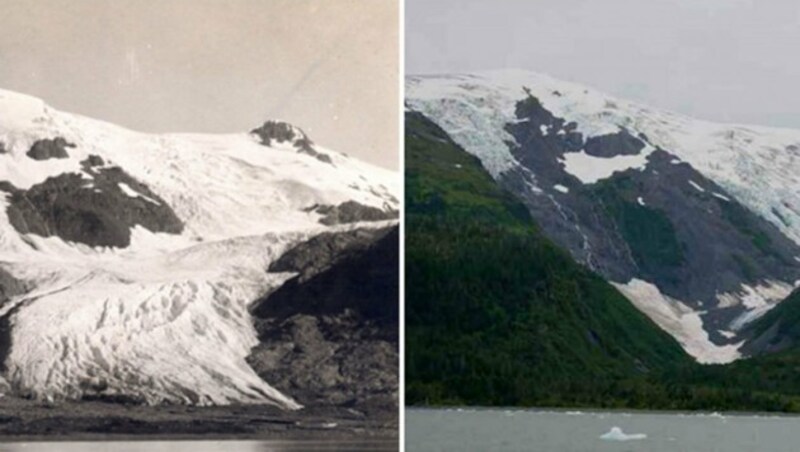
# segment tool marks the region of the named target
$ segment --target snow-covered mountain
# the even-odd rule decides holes
[[[267,273],[268,266],[292,246],[322,232],[384,226],[397,220],[399,181],[396,174],[316,145],[299,128],[273,120],[249,133],[223,135],[139,133],[103,122],[55,110],[36,98],[0,90],[0,322],[0,359],[7,392],[44,399],[120,396],[147,401],[200,404],[267,403],[294,409],[300,405],[262,380],[245,361],[258,341],[248,304],[283,284],[293,273]]]
[[[784,299],[797,285],[800,278],[800,154],[800,130],[711,123],[617,99],[593,89],[527,71],[505,70],[470,74],[406,77],[406,105],[435,122],[468,152],[478,157],[497,181],[523,201],[547,235],[569,251],[578,260],[612,281],[634,304],[670,333],[700,362],[728,362],[741,356],[740,328]]]

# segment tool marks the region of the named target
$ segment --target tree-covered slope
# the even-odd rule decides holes
[[[659,328],[602,278],[574,262],[570,255],[541,234],[523,205],[499,188],[477,159],[463,151],[438,127],[417,112],[406,114],[406,402],[412,404],[552,405],[590,403],[608,397],[610,388],[623,381],[644,379],[675,366],[692,364],[677,342]]]
[[[748,338],[742,350],[749,355],[758,355],[766,353],[774,353],[797,347],[800,343],[800,290],[796,290],[787,298],[760,318],[747,325],[745,331]]]

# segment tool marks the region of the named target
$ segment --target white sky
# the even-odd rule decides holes
[[[788,0],[550,0],[406,0],[406,67],[409,74],[459,72],[510,67],[528,69],[594,87],[621,97],[711,120],[800,128],[800,2]]]
[[[116,123],[137,130],[153,132],[247,132],[269,118],[283,119],[304,129],[319,144],[391,168],[398,168],[398,0],[0,0],[0,87],[40,97],[56,108]]]

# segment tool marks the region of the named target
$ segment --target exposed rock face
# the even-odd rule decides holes
[[[270,146],[274,143],[289,143],[297,149],[297,152],[309,155],[323,162],[332,164],[332,160],[327,154],[320,152],[315,148],[314,144],[302,130],[287,123],[279,121],[267,121],[262,126],[251,131],[251,133],[259,137],[263,145]]]
[[[574,256],[612,281],[626,282],[635,277],[653,282],[665,294],[697,306],[717,306],[717,294],[738,290],[743,283],[754,284],[769,279],[793,281],[800,277],[800,266],[793,256],[800,255],[800,247],[786,237],[772,224],[760,218],[741,205],[722,188],[664,149],[656,149],[647,154],[645,168],[620,171],[596,183],[587,184],[568,172],[563,162],[565,154],[582,150],[587,154],[603,158],[642,154],[646,146],[645,137],[634,137],[626,130],[585,140],[565,121],[552,115],[533,96],[517,103],[518,122],[507,125],[506,129],[521,145],[510,145],[511,152],[523,167],[503,175],[501,183],[521,197],[548,235],[570,250]],[[526,185],[532,174],[543,193],[532,193]],[[567,189],[558,191],[556,184]]]
[[[374,207],[361,204],[355,201],[347,201],[336,206],[330,205],[315,205],[305,210],[316,212],[325,216],[318,221],[325,225],[332,225],[350,223],[365,221],[379,221],[399,218],[397,210],[384,210]]]
[[[278,121],[267,121],[260,127],[250,132],[258,135],[264,145],[269,146],[276,142],[280,143],[287,142],[294,144],[296,141],[309,142],[307,136],[299,129],[287,123]]]
[[[75,145],[66,141],[63,137],[58,137],[53,139],[45,139],[36,141],[29,150],[26,155],[35,160],[45,160],[53,158],[68,158],[69,155],[66,149],[75,147]]]
[[[25,190],[18,189],[6,183],[0,189],[10,193],[7,211],[11,224],[22,234],[35,234],[46,237],[55,235],[65,240],[96,246],[127,247],[130,242],[130,227],[140,225],[154,232],[181,233],[183,224],[166,202],[144,185],[137,181],[118,167],[104,167],[102,157],[92,156],[81,163],[89,179],[84,174],[68,173],[50,178]]]
[[[2,308],[9,299],[14,296],[26,292],[28,289],[25,283],[16,278],[0,265],[0,308]],[[11,319],[16,309],[12,309],[0,318],[0,372],[6,372],[5,362],[11,347]]]
[[[0,154],[4,154],[8,152],[5,147],[5,142],[4,144],[1,140],[0,142]]]
[[[740,350],[745,356],[754,356],[762,354],[780,352],[800,345],[800,290],[796,290],[778,305],[758,319],[747,325],[741,334],[746,340]]]
[[[17,279],[1,266],[0,267],[0,307],[13,296],[22,293],[26,291],[26,287],[24,283]]]
[[[619,133],[592,137],[586,140],[583,148],[586,153],[593,156],[610,158],[619,155],[636,155],[641,152],[645,144],[643,140],[632,136],[627,130],[621,130]]]
[[[728,330],[732,320],[750,308],[730,299],[723,301],[721,294],[744,293],[744,284],[752,287],[776,281],[789,286],[800,277],[800,247],[784,235],[776,226],[751,212],[726,191],[669,151],[655,146],[643,135],[634,135],[624,128],[587,139],[578,131],[577,124],[554,115],[530,92],[516,103],[515,121],[505,124],[504,129],[513,139],[505,142],[516,164],[496,176],[500,185],[521,199],[548,237],[571,252],[574,258],[612,281],[624,284],[635,278],[654,283],[662,293],[685,303],[703,314],[703,325],[712,341],[718,344],[736,343],[739,338],[725,337],[717,330]],[[592,166],[615,167],[612,162],[637,157],[641,164],[630,165],[596,179],[578,177],[575,172]],[[581,163],[570,166],[570,159],[580,155]]]
[[[254,304],[253,312],[262,343],[254,349],[249,361],[259,375],[278,389],[304,404],[395,404],[398,381],[398,298],[399,232],[397,227],[378,230],[359,230],[340,233],[325,233],[293,248],[271,266],[269,271],[297,271],[298,275]]]

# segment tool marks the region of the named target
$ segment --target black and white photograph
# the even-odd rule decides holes
[[[0,29],[0,437],[2,450],[190,450],[194,451],[397,450],[399,446],[399,222],[402,183],[398,158],[400,125],[399,7],[395,0],[1,0]]]

